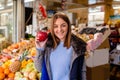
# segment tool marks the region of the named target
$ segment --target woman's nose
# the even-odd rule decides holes
[[[63,29],[60,27],[58,27],[58,31],[61,31]]]

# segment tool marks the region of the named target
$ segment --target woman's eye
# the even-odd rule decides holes
[[[66,27],[65,23],[63,26],[62,24],[62,27]]]
[[[57,28],[57,26],[54,26],[54,28]]]

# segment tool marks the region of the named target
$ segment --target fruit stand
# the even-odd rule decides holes
[[[33,38],[29,38],[29,40],[23,39],[20,40],[22,41],[12,44],[6,48],[2,49],[1,53],[0,54],[0,80],[39,80],[41,73],[37,71],[34,65],[34,58],[36,54],[35,41],[35,39]],[[43,31],[44,32],[38,31],[40,30],[44,27],[46,26],[45,23],[47,19],[47,15],[46,10],[44,6],[41,2],[38,1],[38,5],[37,3],[36,6],[37,4],[36,9],[34,12],[36,15],[37,16],[32,18],[36,20],[32,22],[36,22],[35,23],[35,24],[33,23],[34,29],[32,33],[31,31],[33,28],[33,27],[30,26],[30,30],[27,26],[26,29],[26,33],[31,35],[35,36],[35,35],[38,36],[38,40],[41,41],[45,40],[47,37],[47,33]],[[36,29],[35,27],[36,25]],[[42,25],[44,26],[41,26]],[[36,34],[37,32],[37,35]]]
[[[39,80],[40,76],[40,74],[36,69],[33,62],[35,54],[36,54],[35,44],[34,42],[34,38],[32,38],[28,40],[22,40],[19,42],[11,45],[1,51],[0,56],[0,80],[21,80],[19,79],[26,80]]]

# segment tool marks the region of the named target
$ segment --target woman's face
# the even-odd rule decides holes
[[[53,26],[54,28],[53,27],[55,36],[59,38],[61,40],[59,41],[64,41],[66,37],[68,30],[68,25],[62,18],[58,18],[58,20],[57,18]]]

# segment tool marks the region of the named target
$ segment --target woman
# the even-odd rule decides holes
[[[37,70],[42,73],[41,78],[41,80],[85,80],[85,73],[84,68],[85,70],[84,63],[84,59],[86,48],[86,43],[82,40],[71,33],[71,27],[69,19],[64,13],[60,12],[59,12],[55,14],[52,19],[51,31],[48,35],[48,37],[45,41],[41,42],[39,42],[36,38],[36,44],[37,54],[35,60],[35,65]],[[46,78],[48,79],[45,79]]]

